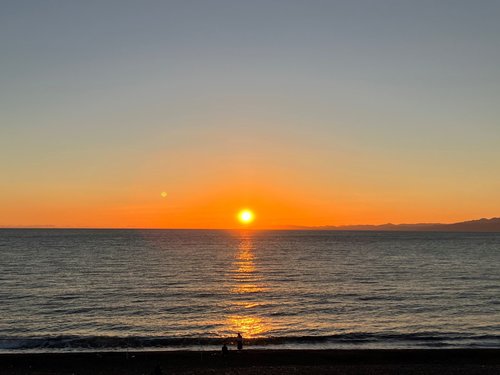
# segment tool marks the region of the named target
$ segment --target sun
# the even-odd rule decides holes
[[[254,214],[251,210],[247,209],[244,209],[239,212],[237,216],[239,221],[243,224],[247,224],[251,223],[254,219]]]

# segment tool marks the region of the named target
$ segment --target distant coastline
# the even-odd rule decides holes
[[[427,223],[405,224],[395,224],[389,223],[378,225],[356,225],[334,226],[290,226],[276,227],[273,229],[306,230],[318,230],[341,231],[407,231],[430,232],[443,232],[447,231],[452,232],[500,232],[500,218],[495,217],[490,219],[484,218],[468,221],[447,224],[439,223]]]
[[[484,218],[473,220],[446,224],[442,223],[431,223],[397,224],[389,223],[377,225],[346,225],[336,226],[332,225],[318,226],[278,225],[266,228],[255,227],[248,229],[267,230],[290,230],[333,231],[364,231],[409,232],[500,232],[500,217],[489,218],[491,219]],[[0,229],[84,229],[88,230],[107,229],[114,229],[118,230],[123,229],[148,230],[148,229],[161,230],[232,230],[240,228],[179,228],[137,227],[72,227],[58,227],[54,225],[17,225],[10,226],[0,225]]]

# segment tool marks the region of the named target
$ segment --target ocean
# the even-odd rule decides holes
[[[235,335],[242,332],[246,348],[500,348],[500,233],[343,232],[325,231],[120,230],[47,229],[0,229],[0,352],[25,352],[133,350],[218,350],[224,341],[233,346]]]

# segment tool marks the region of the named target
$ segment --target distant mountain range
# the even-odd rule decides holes
[[[438,223],[395,224],[390,223],[378,225],[368,225],[320,226],[311,226],[281,225],[273,226],[267,229],[284,230],[319,230],[342,231],[400,231],[431,232],[500,232],[500,217],[488,219],[484,218],[476,220],[467,221],[448,224]],[[38,229],[42,228],[51,229],[57,229],[58,227],[51,225],[34,225],[32,226],[0,226],[0,229],[17,228],[33,228]],[[69,227],[59,229],[70,229]],[[91,228],[80,228],[82,229],[92,229]],[[129,228],[132,229],[142,229],[140,228]],[[78,228],[70,228],[73,229],[80,229]]]
[[[500,232],[500,218],[493,218],[489,219],[483,218],[481,219],[448,224],[434,223],[400,224],[394,224],[390,223],[379,225],[357,225],[335,226],[316,226],[312,227],[308,226],[285,226],[275,229],[320,230],[356,231],[436,231],[459,232]]]

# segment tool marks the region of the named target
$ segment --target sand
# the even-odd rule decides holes
[[[155,352],[118,352],[84,353],[28,354],[0,354],[0,375],[21,374],[76,374],[80,375],[95,374],[133,375],[146,374],[154,374],[155,368],[160,368],[162,374],[290,374],[392,374],[437,374],[442,375],[465,374],[469,375],[482,374],[500,374],[500,349],[469,349],[459,350],[438,349],[434,350],[245,350],[239,354],[232,350],[226,358],[219,352],[191,352],[187,351]]]

